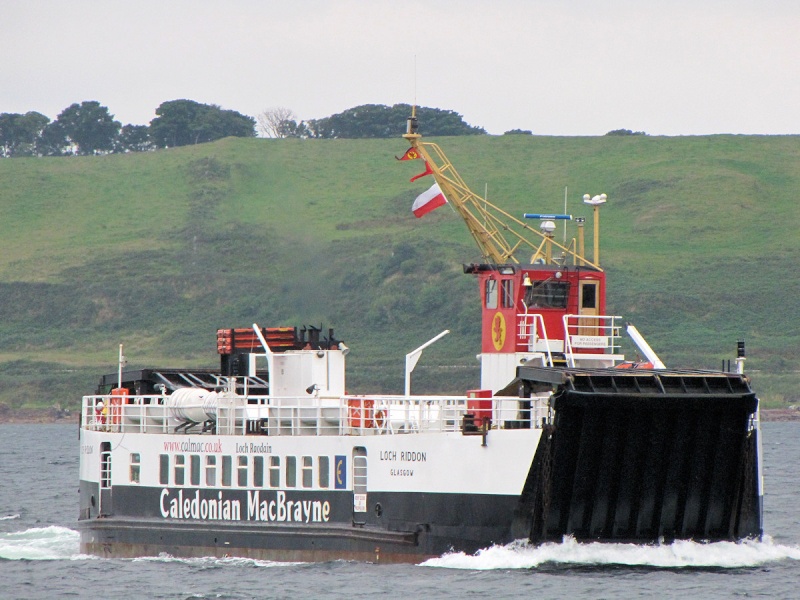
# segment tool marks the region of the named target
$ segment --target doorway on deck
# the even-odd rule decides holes
[[[353,510],[353,525],[362,525],[366,523],[367,503],[367,449],[364,447],[354,447],[353,450]]]
[[[99,515],[103,516],[111,514],[112,510],[112,496],[111,473],[112,461],[111,446],[111,442],[102,442],[100,446],[100,492]]]

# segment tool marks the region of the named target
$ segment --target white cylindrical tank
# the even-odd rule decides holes
[[[187,387],[177,389],[166,398],[166,404],[172,417],[178,420],[200,423],[210,420],[216,420],[218,393],[202,388]]]

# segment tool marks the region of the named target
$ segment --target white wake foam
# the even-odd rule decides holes
[[[687,567],[706,568],[732,568],[751,567],[783,560],[800,560],[800,547],[776,544],[766,535],[763,541],[700,543],[689,541],[676,541],[670,544],[648,545],[598,543],[579,543],[570,537],[559,544],[551,543],[535,546],[519,541],[503,546],[494,546],[471,555],[460,553],[450,553],[424,562],[421,566],[477,570],[506,569],[527,569],[546,564],[581,565],[585,566],[604,565],[647,566],[662,568],[683,568]]]
[[[0,533],[0,559],[15,560],[58,560],[79,558],[79,533],[68,528],[56,526],[49,526],[42,528],[33,528],[18,532]]]
[[[20,518],[20,514],[15,514],[11,515],[3,516],[0,517],[0,521],[13,520],[18,519]]]
[[[99,558],[91,555],[80,554],[80,534],[68,528],[57,526],[50,526],[41,528],[32,528],[22,531],[6,533],[0,532],[0,559],[13,560],[93,560]],[[177,562],[198,566],[227,565],[238,565],[266,567],[299,565],[304,563],[275,562],[233,557],[176,558],[165,553],[155,557],[145,557],[133,559],[134,561]]]
[[[196,566],[210,566],[219,565],[242,566],[271,567],[282,567],[306,564],[301,562],[280,562],[263,560],[240,557],[201,557],[189,558],[175,557],[166,553],[162,553],[157,556],[151,556],[134,558],[132,562],[173,562]]]

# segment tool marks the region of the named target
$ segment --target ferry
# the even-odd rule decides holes
[[[585,252],[583,217],[536,214],[514,217],[470,191],[438,145],[422,140],[413,114],[403,137],[411,145],[401,160],[419,160],[435,183],[424,202],[441,195],[462,217],[484,256],[482,262],[463,266],[465,274],[477,278],[482,322],[480,387],[452,396],[411,395],[409,377],[422,351],[447,331],[406,355],[406,387],[404,395],[350,395],[346,390],[347,345],[328,328],[281,326],[225,328],[215,332],[219,366],[208,369],[126,369],[121,345],[118,372],[103,376],[94,394],[82,397],[80,428],[79,527],[81,552],[109,558],[167,554],[178,557],[232,556],[281,561],[419,562],[454,550],[467,553],[521,539],[533,544],[563,540],[654,543],[683,539],[711,542],[761,537],[763,496],[759,403],[744,372],[744,344],[738,344],[735,368],[717,371],[667,368],[636,328],[606,311],[606,274],[599,262],[599,209],[608,199],[603,195],[583,198],[594,219],[593,254]],[[553,232],[562,220],[578,228],[571,243],[558,243]],[[626,335],[642,359],[627,361],[621,349]]]

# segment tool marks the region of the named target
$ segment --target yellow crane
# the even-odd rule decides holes
[[[601,270],[596,262],[598,253],[596,248],[593,262],[586,259],[583,247],[583,220],[578,220],[579,233],[578,242],[574,238],[569,246],[562,245],[553,238],[552,231],[540,231],[508,213],[472,191],[463,180],[439,146],[434,143],[421,141],[415,111],[407,122],[407,131],[403,136],[417,153],[428,165],[435,179],[448,201],[461,216],[487,262],[499,265],[520,262],[516,255],[531,252],[529,262],[553,262],[553,249],[561,250],[561,256],[556,260],[572,260],[573,264],[589,266]],[[595,223],[597,227],[598,214],[595,210]]]

